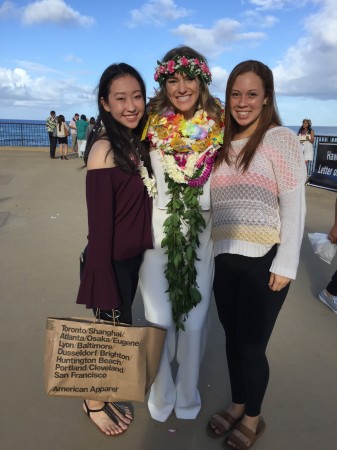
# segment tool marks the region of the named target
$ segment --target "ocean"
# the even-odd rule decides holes
[[[8,146],[21,147],[49,147],[49,136],[46,129],[45,120],[12,120],[0,119],[0,147]],[[68,143],[71,147],[71,135],[68,138]]]
[[[313,127],[313,128],[315,135],[320,136],[336,136],[337,138],[337,125],[336,127],[320,126],[316,126],[318,127]],[[297,126],[287,126],[296,133],[297,133],[301,125]]]
[[[26,120],[0,119],[0,146],[26,146],[49,147],[49,139],[45,124],[45,120]],[[313,128],[316,136],[337,136],[337,127],[332,127],[318,126]],[[287,126],[297,133],[300,125],[296,126]],[[67,139],[70,146],[71,144],[71,136]]]

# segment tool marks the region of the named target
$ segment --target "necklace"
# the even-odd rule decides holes
[[[150,198],[154,198],[157,194],[156,181],[154,177],[155,176],[150,177],[148,171],[148,170],[144,164],[144,163],[138,150],[138,146],[135,149],[138,156],[138,162],[137,169],[142,179],[143,183],[147,190],[148,194]],[[130,138],[130,143],[133,144],[134,142],[134,138]]]
[[[157,194],[156,181],[154,177],[150,177],[148,173],[148,171],[144,164],[144,163],[140,157],[139,155],[140,161],[137,168],[143,181],[143,183],[147,190],[148,194],[150,198],[154,198]]]
[[[192,119],[186,120],[182,114],[176,114],[170,111],[163,115],[156,114],[150,115],[146,130],[148,138],[154,147],[160,150],[165,171],[174,182],[187,184],[193,186],[205,184],[209,176],[217,154],[217,150],[223,141],[223,123],[216,123],[213,119],[209,117],[205,111],[200,110],[195,113]]]
[[[199,236],[206,226],[199,200],[203,192],[203,187],[210,175],[220,146],[223,140],[223,122],[217,123],[202,110],[198,110],[191,120],[186,120],[183,115],[174,113],[170,111],[163,115],[155,114],[150,116],[144,134],[151,142],[152,146],[160,151],[163,166],[170,199],[167,205],[167,218],[164,223],[164,238],[161,245],[167,255],[167,262],[165,274],[169,286],[168,291],[172,307],[172,312],[177,330],[184,329],[184,323],[190,310],[200,302],[202,298],[196,281],[197,275],[195,264],[197,257],[197,249],[200,245]],[[187,231],[183,233],[183,225]]]

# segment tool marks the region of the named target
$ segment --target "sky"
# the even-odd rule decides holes
[[[156,63],[172,48],[181,45],[191,46],[207,58],[213,77],[210,92],[224,101],[226,82],[229,74],[236,64],[247,59],[260,60],[271,68],[274,74],[277,103],[283,123],[289,126],[300,126],[304,118],[311,119],[313,126],[337,126],[337,15],[336,0],[227,0],[96,0],[92,1],[62,0],[12,1],[6,0],[0,2],[0,119],[25,119],[44,120],[52,109],[70,121],[76,111],[89,117],[97,115],[95,88],[103,71],[112,63],[125,62],[135,67],[145,79],[148,97],[152,95],[157,85],[153,78]]]

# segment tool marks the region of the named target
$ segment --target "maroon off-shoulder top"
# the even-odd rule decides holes
[[[140,175],[128,173],[117,167],[109,168],[88,170],[86,178],[86,194],[88,217],[88,244],[86,254],[86,263],[82,275],[76,303],[85,304],[87,308],[98,308],[107,310],[118,307],[121,302],[113,268],[111,264],[111,260],[123,260],[135,257],[147,249],[153,248],[152,240],[151,223],[152,202],[148,195]]]

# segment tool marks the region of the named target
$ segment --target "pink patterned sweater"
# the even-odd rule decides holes
[[[299,260],[300,249],[303,235],[306,206],[305,205],[305,191],[306,169],[302,151],[296,134],[286,127],[276,127],[267,131],[247,171],[243,173],[233,165],[229,166],[224,162],[213,174],[211,181],[211,195],[213,226],[212,235],[214,242],[215,256],[222,253],[238,254],[250,257],[259,257],[265,255],[274,244],[278,244],[278,250],[270,269],[272,273],[295,279]],[[248,139],[232,141],[232,155],[234,160]]]

